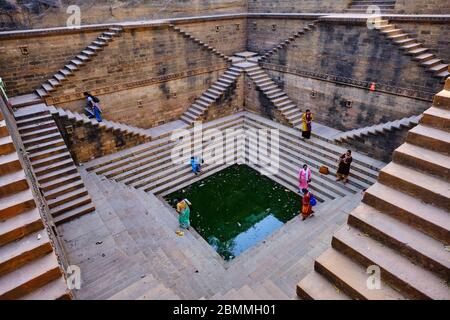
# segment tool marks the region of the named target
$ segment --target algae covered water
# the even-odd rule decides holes
[[[264,239],[285,223],[298,215],[301,207],[301,199],[299,195],[276,183],[267,177],[245,165],[235,165],[164,197],[175,208],[177,198],[186,198],[192,203],[191,212],[191,226],[226,260],[230,260]]]

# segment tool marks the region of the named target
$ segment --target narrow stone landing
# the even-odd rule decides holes
[[[296,217],[266,239],[228,264],[193,230],[186,232],[185,236],[179,237],[174,233],[178,226],[176,212],[153,195],[137,190],[85,171],[81,168],[81,174],[96,207],[95,212],[60,226],[59,230],[62,235],[69,262],[80,267],[82,276],[82,289],[74,293],[78,299],[144,299],[148,298],[173,299],[297,299],[294,284],[305,276],[311,268],[315,258],[327,248],[332,234],[345,220],[347,215],[360,201],[361,194],[348,196],[335,201],[330,201],[319,209],[314,217],[305,221]]]

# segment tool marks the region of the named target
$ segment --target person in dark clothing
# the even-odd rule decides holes
[[[336,181],[341,181],[341,179],[344,183],[344,184],[348,182],[348,178],[350,170],[350,167],[352,160],[351,150],[349,150],[339,158],[339,164],[338,169],[336,175]]]

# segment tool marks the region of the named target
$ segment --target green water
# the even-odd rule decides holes
[[[245,165],[234,165],[220,172],[173,193],[165,197],[166,201],[175,208],[177,198],[186,198],[192,203],[191,210],[191,226],[226,260],[230,260],[264,239],[289,220],[298,215],[301,207],[301,200],[300,196],[288,190],[256,171]]]

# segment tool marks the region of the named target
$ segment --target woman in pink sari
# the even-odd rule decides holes
[[[308,189],[309,185],[308,185],[311,181],[311,171],[306,164],[304,164],[302,169],[299,172],[299,190]]]

